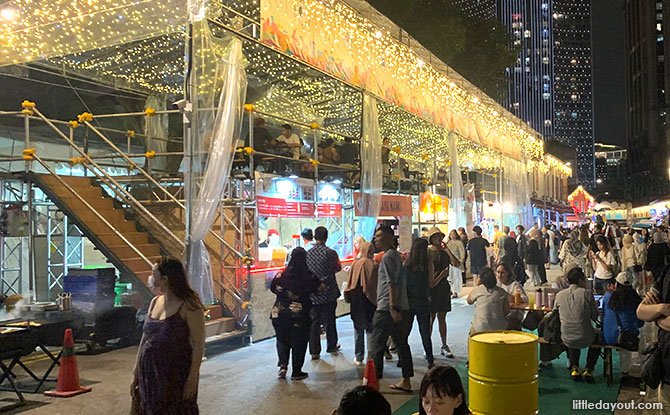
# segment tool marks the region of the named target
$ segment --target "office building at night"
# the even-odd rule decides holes
[[[670,85],[668,62],[670,55],[669,45],[664,40],[670,24],[670,1],[650,0],[626,0],[624,10],[625,28],[626,78],[626,98],[628,163],[630,174],[629,197],[636,202],[646,203],[660,196],[666,195],[670,190],[668,175],[670,171],[670,132],[668,126],[668,98],[666,91]]]

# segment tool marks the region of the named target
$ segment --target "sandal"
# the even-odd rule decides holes
[[[413,392],[411,386],[410,388],[406,388],[401,385],[397,384],[393,384],[389,386],[390,388],[391,389],[408,393],[412,393]]]

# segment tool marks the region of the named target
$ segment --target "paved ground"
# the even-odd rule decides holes
[[[327,414],[336,407],[343,392],[350,387],[360,384],[363,370],[353,365],[353,329],[351,321],[347,316],[338,320],[338,329],[343,351],[334,355],[324,354],[322,360],[314,362],[308,360],[304,368],[311,376],[304,381],[277,381],[276,376],[276,356],[274,340],[265,341],[243,348],[211,357],[202,364],[199,400],[201,414],[253,414],[276,415],[282,414],[303,415]],[[31,404],[7,414],[20,413],[39,415],[114,414],[127,414],[129,409],[129,387],[136,351],[136,346],[95,355],[79,355],[78,359],[82,382],[93,387],[93,392],[70,399],[56,399],[34,394],[25,395]],[[453,310],[448,316],[449,333],[448,342],[456,356],[455,360],[461,362],[466,361],[466,341],[473,310],[462,298],[454,301]],[[391,392],[387,385],[399,379],[400,371],[394,363],[385,365],[385,378],[381,381],[382,391],[396,410],[411,397],[406,394]],[[416,325],[410,337],[416,372],[413,385],[417,390],[421,378],[427,369]],[[0,395],[0,405],[13,398],[12,394],[3,391]],[[46,362],[42,360],[31,362],[30,367],[41,368]],[[436,327],[432,344],[440,345]],[[436,363],[455,361],[439,356]],[[636,394],[629,390],[626,399],[631,399]],[[557,275],[557,270],[549,273],[550,280]]]

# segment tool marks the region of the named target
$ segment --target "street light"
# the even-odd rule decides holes
[[[601,184],[603,182],[602,179],[598,178],[596,181],[597,184]]]

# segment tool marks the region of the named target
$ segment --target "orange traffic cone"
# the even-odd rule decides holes
[[[368,359],[365,369],[364,374],[363,380],[363,384],[379,392],[379,385],[378,380],[376,374],[374,362],[372,359]]]
[[[54,391],[46,391],[43,395],[55,397],[70,397],[92,391],[91,387],[80,386],[74,346],[73,335],[71,329],[66,329],[64,335],[64,341],[57,381],[57,389]]]

